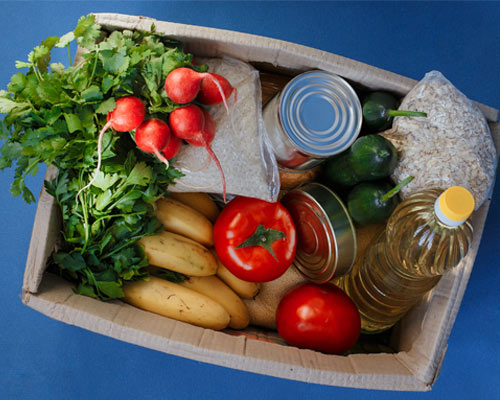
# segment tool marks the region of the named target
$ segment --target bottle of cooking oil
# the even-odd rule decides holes
[[[416,193],[399,204],[389,219],[385,228],[375,238],[364,255],[363,261],[348,274],[335,281],[352,299],[358,307],[362,320],[362,330],[366,333],[378,333],[393,326],[409,309],[421,300],[423,296],[437,284],[444,273],[456,266],[467,253],[473,236],[472,225],[468,219],[474,209],[474,198],[468,190],[459,186],[454,186],[445,190],[433,188]]]

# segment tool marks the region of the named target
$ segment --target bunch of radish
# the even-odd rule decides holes
[[[224,201],[226,201],[226,183],[224,173],[220,163],[210,145],[215,136],[215,124],[210,114],[203,108],[193,103],[195,101],[201,104],[209,106],[223,103],[229,113],[227,100],[234,92],[236,100],[236,91],[223,76],[213,73],[201,73],[185,67],[174,69],[167,77],[165,83],[165,89],[168,97],[175,102],[188,105],[175,109],[170,115],[169,120],[170,126],[174,135],[184,140],[191,145],[204,147],[219,169],[222,180]]]
[[[211,158],[216,164],[221,174],[224,200],[226,202],[226,183],[224,173],[220,163],[210,145],[215,136],[215,124],[210,114],[203,106],[209,106],[223,103],[229,112],[227,100],[235,90],[223,76],[213,73],[201,73],[185,66],[174,70],[168,74],[164,87],[169,98],[180,106],[170,113],[168,123],[157,118],[146,119],[146,111],[144,103],[138,98],[134,96],[128,96],[120,98],[116,101],[116,106],[107,116],[107,122],[100,132],[98,139],[98,159],[96,171],[100,171],[102,148],[102,139],[105,132],[111,127],[118,132],[136,131],[134,136],[137,147],[147,153],[153,154],[168,167],[170,159],[176,156],[180,149],[183,140],[193,146],[204,147]],[[95,176],[79,193],[92,185]]]

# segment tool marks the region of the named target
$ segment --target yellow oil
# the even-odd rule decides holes
[[[445,225],[439,221],[434,212],[434,203],[443,191],[439,189],[429,189],[411,196],[401,203],[392,214],[385,229],[375,238],[368,248],[361,263],[347,275],[337,279],[335,283],[343,289],[357,305],[362,318],[362,330],[366,333],[377,333],[392,327],[408,310],[421,300],[423,296],[437,284],[443,274],[458,264],[466,254],[472,240],[473,231],[469,220],[455,227]]]

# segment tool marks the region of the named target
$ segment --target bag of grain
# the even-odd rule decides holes
[[[236,100],[233,94],[229,100],[229,113],[223,105],[212,106],[210,111],[216,126],[216,134],[211,146],[220,161],[226,180],[228,194],[254,197],[269,201],[276,201],[279,193],[280,182],[277,164],[263,127],[261,89],[258,71],[249,64],[229,57],[219,58],[200,59],[196,62],[208,65],[208,71],[224,76],[236,90]],[[210,162],[205,149],[201,147],[182,146],[174,166],[184,173],[184,176],[176,180],[176,184],[169,187],[170,192],[199,192],[222,193],[222,185],[221,176],[214,162]]]
[[[477,210],[490,195],[495,176],[496,152],[486,119],[477,106],[438,71],[433,71],[428,73],[404,98],[400,106],[400,110],[416,110],[428,113],[426,118],[395,117],[392,128],[381,134],[394,144],[399,154],[399,162],[391,178],[397,183],[411,174],[416,178],[400,191],[402,199],[417,191],[431,187],[446,188],[455,185],[460,185],[469,189],[474,196]]]

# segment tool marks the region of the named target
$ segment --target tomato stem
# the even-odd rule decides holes
[[[253,234],[239,245],[235,249],[253,246],[260,246],[267,250],[272,255],[274,259],[278,262],[278,260],[271,246],[277,240],[286,238],[286,235],[281,231],[270,228],[265,228],[263,224],[259,224]]]

